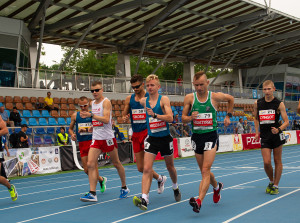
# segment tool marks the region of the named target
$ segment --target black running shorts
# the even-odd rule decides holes
[[[263,138],[261,138],[261,148],[266,148],[273,149],[278,147],[286,143],[286,141],[285,136],[283,132],[282,132],[278,134],[272,134],[267,137]]]
[[[151,153],[157,155],[158,152],[162,153],[161,154],[161,156],[168,156],[172,155],[174,150],[173,145],[173,138],[169,135],[162,137],[155,137],[149,136],[145,139],[144,144],[145,152]]]
[[[208,151],[214,148],[217,143],[217,146],[216,151],[218,151],[219,143],[219,141],[217,131],[211,131],[213,132],[205,133],[201,134],[193,133],[191,138],[192,144],[193,150],[194,148],[195,153],[199,154],[203,154],[205,152],[203,151]]]

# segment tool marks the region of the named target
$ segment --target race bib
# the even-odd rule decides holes
[[[0,158],[4,158],[4,152],[0,152]]]
[[[110,140],[106,140],[107,146],[111,146],[115,144],[114,143],[112,139],[108,139]]]
[[[275,110],[269,109],[271,110],[260,110],[259,113],[259,118],[260,124],[270,124],[275,123]]]
[[[285,136],[284,133],[280,133],[279,135],[280,139],[280,141],[284,141],[285,140]]]
[[[91,126],[92,128],[92,123],[78,123],[78,131],[79,135],[90,135],[93,133],[89,132],[88,131]]]
[[[213,142],[206,142],[204,148],[205,151],[211,150],[213,145]]]
[[[133,123],[146,123],[146,113],[145,109],[132,109],[132,117]]]
[[[150,117],[149,120],[149,124],[151,133],[155,133],[160,132],[166,130],[167,130],[166,122],[161,120]]]
[[[193,129],[196,130],[202,130],[213,129],[213,118],[212,113],[199,113],[197,116],[197,118],[193,120]]]

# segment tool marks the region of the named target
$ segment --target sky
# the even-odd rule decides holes
[[[271,0],[271,8],[273,8],[277,10],[298,18],[300,18],[300,0]],[[61,50],[60,46],[51,44],[43,44],[46,54],[45,56],[41,56],[40,62],[41,62],[49,66],[50,66],[56,63],[60,63],[60,62],[63,57],[63,53]],[[265,1],[263,0],[252,0],[252,1],[265,5]],[[269,5],[270,0],[266,0],[267,4]]]

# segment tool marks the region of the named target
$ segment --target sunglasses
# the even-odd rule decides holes
[[[88,106],[90,104],[87,104],[83,105],[79,105],[79,107],[82,107],[80,108]]]
[[[98,92],[103,89],[101,88],[99,89],[97,89],[91,90],[91,93]]]
[[[142,84],[136,86],[132,86],[133,89],[138,89]]]

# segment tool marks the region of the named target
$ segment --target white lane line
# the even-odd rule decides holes
[[[229,219],[223,222],[223,223],[227,223],[232,222],[232,221],[237,219],[255,210],[267,205],[276,201],[290,195],[299,191],[300,191],[300,187],[299,189],[295,190],[283,195],[269,201],[255,207],[244,212]]]

